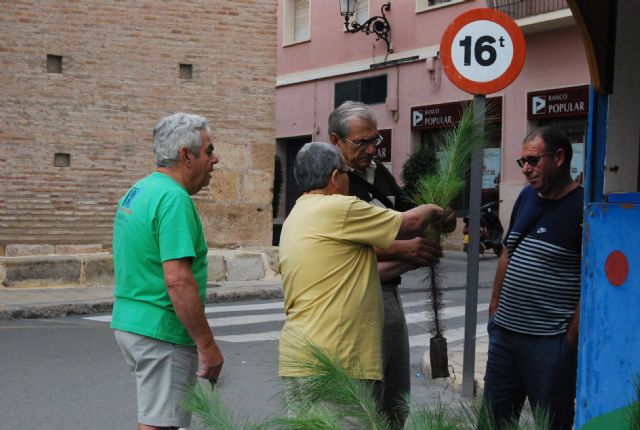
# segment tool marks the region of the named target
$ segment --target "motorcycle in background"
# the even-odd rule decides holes
[[[499,204],[502,201],[494,201],[482,205],[480,209],[480,252],[483,256],[486,249],[492,249],[496,255],[500,256],[503,248],[502,239],[504,231],[498,214]],[[469,216],[463,218],[464,225],[463,232],[463,251],[468,252],[469,236]]]

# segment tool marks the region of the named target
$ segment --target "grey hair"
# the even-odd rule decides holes
[[[335,133],[342,138],[346,137],[349,133],[349,122],[351,118],[356,118],[372,123],[376,129],[377,127],[377,120],[374,113],[369,106],[361,102],[349,101],[345,101],[329,115],[328,126],[328,134]]]
[[[327,143],[319,142],[311,142],[304,145],[298,153],[295,160],[294,169],[294,173],[297,185],[300,191],[307,192],[318,189],[323,189],[328,185],[331,174],[335,170],[345,170],[346,166],[340,152],[336,146]]]
[[[198,159],[200,153],[201,141],[200,130],[204,130],[208,134],[210,134],[210,129],[206,118],[198,115],[178,112],[161,119],[153,130],[154,152],[157,167],[170,167],[176,164],[179,154],[180,148],[185,147]]]

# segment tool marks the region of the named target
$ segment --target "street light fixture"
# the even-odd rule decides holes
[[[340,6],[340,12],[344,19],[345,30],[350,33],[355,33],[362,31],[366,34],[374,33],[376,36],[376,40],[382,39],[386,42],[387,48],[387,53],[392,53],[393,51],[390,40],[390,25],[386,17],[384,12],[390,10],[391,4],[390,2],[382,5],[381,10],[382,16],[376,16],[372,17],[365,22],[361,24],[356,21],[350,21],[350,19],[354,14],[357,0],[339,0]]]

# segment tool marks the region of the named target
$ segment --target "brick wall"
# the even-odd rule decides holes
[[[0,0],[0,249],[3,253],[14,244],[35,245],[110,245],[114,205],[129,186],[154,168],[151,140],[152,128],[161,117],[179,110],[205,115],[214,127],[214,143],[221,160],[210,186],[195,196],[211,247],[271,245],[271,206],[274,144],[276,33],[276,0],[110,1],[51,0],[35,1]],[[47,73],[47,54],[62,56],[62,73]],[[179,77],[179,63],[193,64],[193,79],[187,80]],[[70,167],[54,167],[55,153],[69,154]]]

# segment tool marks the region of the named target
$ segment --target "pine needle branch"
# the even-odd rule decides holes
[[[416,194],[412,196],[417,204],[433,203],[447,209],[463,188],[470,168],[470,161],[473,152],[484,145],[485,137],[484,132],[479,132],[484,127],[478,127],[480,121],[484,121],[484,118],[475,118],[473,104],[468,104],[462,112],[460,120],[456,126],[445,130],[442,135],[442,146],[439,153],[441,157],[435,172],[424,176],[419,180]],[[430,281],[431,321],[430,331],[433,338],[443,338],[442,334],[444,330],[442,317],[443,303],[441,282],[437,265],[432,265]],[[440,371],[436,371],[432,361],[432,373],[434,377],[448,376],[449,372],[446,368],[446,342],[441,354],[431,351],[432,358],[436,356],[443,357]],[[426,233],[426,237],[440,244],[441,233],[435,226],[430,226]]]
[[[484,134],[479,134],[478,122],[483,120],[474,117],[473,105],[469,104],[462,112],[460,120],[457,126],[444,130],[442,134],[442,145],[439,152],[441,158],[436,170],[433,174],[422,177],[419,182],[417,191],[413,198],[418,204],[433,203],[443,207],[449,207],[451,203],[464,186],[466,177],[469,171],[471,154],[478,148],[483,146],[485,139]]]
[[[217,391],[202,387],[206,384],[197,382],[189,398],[184,404],[185,408],[192,411],[198,417],[198,421],[193,428],[198,428],[210,430],[262,430],[267,428],[264,423],[254,424],[236,422],[230,409],[222,402]]]
[[[310,406],[326,405],[336,415],[342,418],[349,418],[354,419],[363,424],[365,428],[376,430],[385,430],[389,428],[387,422],[378,412],[370,384],[366,382],[364,378],[355,378],[346,371],[335,358],[330,356],[320,347],[307,338],[299,334],[294,336],[298,345],[295,356],[287,357],[283,359],[286,365],[309,375],[301,378],[295,378],[295,386],[287,387],[285,395],[288,404],[298,411],[303,410],[309,410]]]

